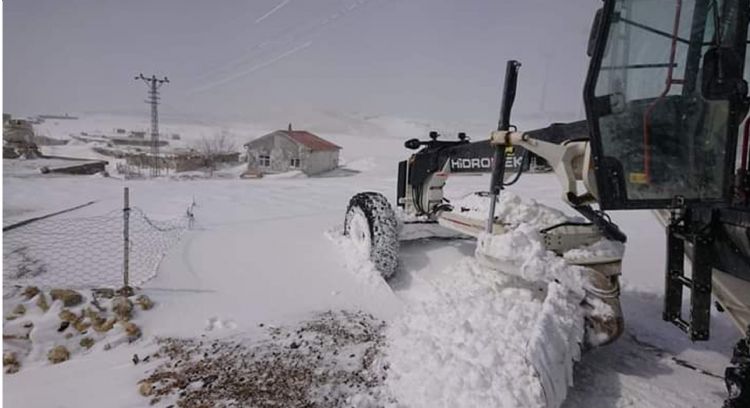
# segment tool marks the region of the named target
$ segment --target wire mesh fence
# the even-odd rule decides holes
[[[57,287],[80,288],[137,286],[154,277],[162,258],[192,224],[192,208],[183,217],[159,221],[151,219],[139,208],[130,208],[126,205],[123,210],[115,210],[100,216],[73,218],[46,218],[3,233],[3,275],[6,285],[33,285],[45,288]]]

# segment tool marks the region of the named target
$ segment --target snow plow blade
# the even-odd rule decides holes
[[[477,238],[478,242],[475,256],[482,265],[506,274],[514,275],[526,280],[559,281],[569,288],[579,288],[583,290],[582,308],[593,311],[586,316],[586,334],[583,344],[584,350],[611,343],[621,335],[624,329],[624,321],[619,299],[620,292],[619,281],[623,251],[622,244],[606,240],[593,224],[565,221],[533,231],[528,231],[529,224],[520,226],[497,217],[491,234],[484,233],[483,221],[480,217],[484,208],[480,207],[461,207],[465,210],[463,214],[447,212],[440,215],[438,221],[442,226]],[[554,254],[557,259],[551,257],[547,262],[552,262],[547,273],[529,272],[529,258],[514,254],[519,248],[519,241],[523,242],[523,246],[531,246],[533,251],[547,251]],[[612,311],[603,315],[599,309],[603,304]],[[518,200],[517,206],[524,206],[516,196],[510,200]],[[557,275],[553,269],[566,272]],[[575,271],[574,276],[570,276],[570,271]]]

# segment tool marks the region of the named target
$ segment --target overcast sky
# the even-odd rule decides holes
[[[600,1],[590,0],[191,0],[4,0],[4,110],[18,114],[77,112],[144,112],[145,85],[132,79],[137,73],[167,75],[172,82],[164,86],[162,112],[251,119],[297,111],[324,110],[414,118],[496,122],[505,60],[512,58],[522,61],[516,114],[532,114],[541,111],[581,116],[582,86],[588,61],[585,52],[590,23]]]

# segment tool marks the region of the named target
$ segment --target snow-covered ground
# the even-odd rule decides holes
[[[408,156],[402,141],[414,137],[425,138],[427,129],[411,122],[376,119],[353,128],[320,135],[343,147],[342,158],[350,170],[327,177],[283,177],[254,180],[229,179],[176,181],[166,179],[129,181],[91,176],[20,177],[4,175],[4,224],[96,200],[95,204],[60,217],[96,216],[121,208],[123,186],[130,187],[132,203],[154,219],[170,219],[182,214],[189,203],[195,202],[196,225],[166,255],[155,278],[147,282],[141,290],[156,302],[155,308],[138,318],[145,337],[138,341],[105,351],[98,345],[54,366],[42,358],[25,362],[18,374],[4,374],[4,404],[15,407],[141,407],[149,401],[138,393],[138,381],[148,376],[159,364],[156,359],[135,365],[131,360],[134,354],[149,355],[158,348],[156,336],[251,342],[264,336],[268,327],[295,326],[329,310],[362,311],[387,322],[409,323],[402,316],[417,303],[425,307],[440,300],[453,281],[457,292],[465,289],[455,277],[484,273],[472,271],[475,242],[467,240],[426,240],[403,243],[399,274],[388,284],[374,277],[372,270],[344,255],[336,241],[349,197],[360,191],[378,191],[393,199],[395,192],[396,162]],[[611,215],[629,237],[623,265],[622,299],[627,329],[616,343],[584,354],[575,369],[574,385],[564,407],[719,407],[724,395],[723,379],[685,367],[684,362],[721,377],[737,334],[727,317],[714,313],[711,342],[691,343],[679,330],[661,320],[665,236],[655,217],[650,212],[624,212]],[[510,191],[572,214],[559,200],[559,189],[552,174],[526,174]],[[455,176],[448,181],[447,196],[457,197],[487,188],[487,176]],[[477,390],[492,388],[472,366],[463,365],[444,372],[463,376]],[[434,390],[455,390],[458,383],[436,374],[428,378]],[[502,321],[502,307],[483,308],[470,318]],[[263,126],[239,125],[234,133],[250,138],[262,135]],[[81,145],[55,147],[55,154],[88,155]],[[447,406],[445,400],[409,401],[422,406]],[[512,328],[498,327],[497,340],[513,337]],[[180,128],[183,134],[201,133],[187,123]],[[464,330],[465,344],[477,343],[470,330]],[[398,330],[388,330],[388,336],[397,336]],[[388,400],[375,401],[376,405],[387,405]],[[81,119],[78,126],[91,124]]]

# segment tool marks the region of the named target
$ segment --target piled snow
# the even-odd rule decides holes
[[[617,241],[608,240],[604,238],[594,243],[580,248],[575,248],[568,251],[563,254],[563,257],[570,262],[582,262],[588,259],[595,258],[620,259],[624,256],[625,248],[625,244]]]
[[[574,362],[580,361],[581,353],[580,348],[584,334],[583,318],[580,306],[581,298],[568,291],[561,285],[551,282],[547,286],[548,292],[530,339],[526,352],[540,377],[545,394],[546,408],[559,407],[565,401],[569,387],[573,385],[573,370]]]
[[[376,164],[372,157],[367,157],[356,160],[351,161],[347,161],[342,158],[340,160],[346,168],[351,170],[360,172],[365,171],[369,171],[375,168]]]
[[[435,283],[440,294],[439,299],[412,304],[392,325],[386,334],[389,340],[387,352],[391,370],[387,382],[397,400],[411,407],[560,407],[573,381],[573,363],[579,359],[584,333],[584,310],[579,306],[584,295],[583,268],[567,264],[564,259],[545,249],[539,230],[571,219],[560,212],[533,201],[525,202],[513,194],[503,193],[496,208],[496,215],[509,231],[502,235],[483,235],[479,240],[477,250],[494,268],[507,266],[510,270],[495,271],[472,259],[466,259],[449,268]],[[470,217],[480,218],[487,214],[488,198],[472,195],[452,203],[455,209]],[[525,279],[521,280],[502,272],[510,272]]]
[[[369,285],[387,288],[387,284],[383,280],[381,274],[370,259],[369,253],[364,253],[361,247],[359,247],[348,237],[344,236],[342,227],[336,227],[325,232],[325,237],[331,241],[337,248],[342,257],[343,264],[348,271],[350,271],[362,281]]]
[[[572,381],[572,364],[579,356],[578,346],[583,334],[583,318],[578,311],[579,297],[573,296],[559,284],[532,285],[482,267],[473,259],[465,259],[446,270],[438,284],[440,299],[412,304],[387,330],[388,347],[386,351],[390,374],[386,382],[397,401],[410,407],[556,407],[561,404]],[[570,316],[559,320],[559,314]]]
[[[481,235],[477,247],[478,259],[465,258],[442,272],[432,283],[436,296],[409,303],[403,313],[392,322],[386,333],[387,341],[386,356],[389,368],[386,386],[396,400],[410,407],[559,407],[566,398],[568,387],[573,385],[573,364],[580,359],[580,346],[583,342],[585,310],[580,306],[585,292],[584,268],[568,264],[565,259],[546,249],[539,230],[560,223],[579,220],[533,201],[525,201],[513,194],[504,193],[496,206],[496,215],[508,231],[503,235]],[[336,230],[327,233],[343,253],[347,268],[371,283],[380,282],[379,275],[368,258]],[[488,197],[471,195],[452,201],[455,211],[473,218],[484,218],[488,210]],[[572,258],[603,252],[622,254],[622,247],[604,240],[570,253]],[[612,313],[605,306],[600,313]],[[493,267],[487,269],[482,260]]]
[[[505,191],[499,196],[494,215],[504,226],[508,232],[500,235],[484,234],[479,237],[477,244],[477,256],[493,268],[498,268],[507,273],[511,273],[530,281],[545,281],[558,280],[571,290],[581,293],[585,284],[581,276],[582,268],[569,265],[565,260],[546,248],[540,230],[560,223],[581,221],[580,219],[569,217],[560,211],[541,204],[533,200],[525,201],[515,194]],[[476,195],[470,195],[453,203],[455,209],[460,209],[465,216],[480,219],[486,218],[489,208],[489,198]],[[577,256],[582,256],[586,252],[583,248]]]
[[[526,228],[539,230],[557,224],[570,221],[580,221],[580,218],[569,217],[560,211],[544,205],[532,199],[525,201],[519,196],[509,191],[503,191],[498,197],[495,212],[495,217],[500,220],[509,229]],[[489,209],[489,197],[476,194],[469,194],[451,203],[454,207],[454,211],[458,211],[465,216],[478,219],[486,220]]]
[[[274,174],[270,174],[264,175],[265,178],[274,179],[280,179],[299,178],[303,178],[307,177],[303,172],[298,170],[293,170],[295,171],[290,171]]]

